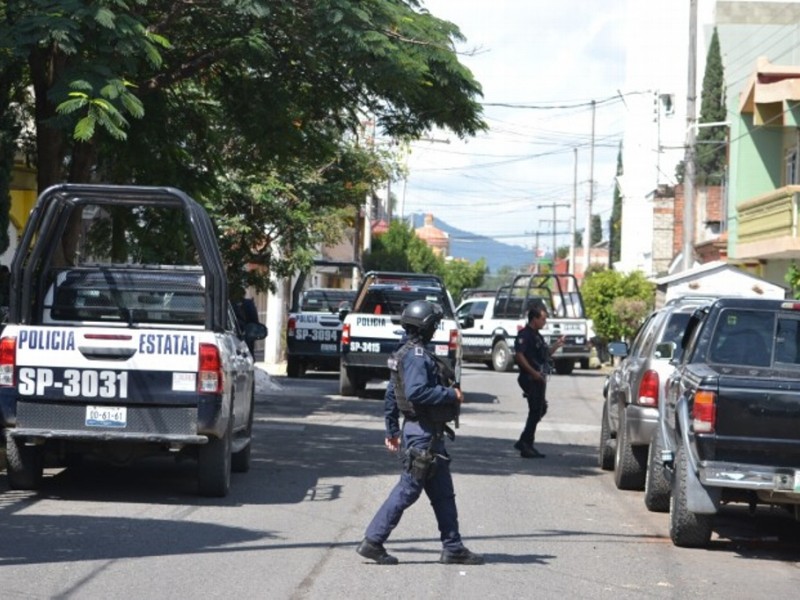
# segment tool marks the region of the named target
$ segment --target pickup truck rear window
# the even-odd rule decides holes
[[[314,312],[337,313],[344,303],[352,303],[355,299],[356,292],[351,290],[319,289],[305,291],[300,302],[300,312]]]
[[[205,317],[205,294],[203,276],[195,271],[165,273],[102,269],[89,271],[77,270],[61,272],[52,287],[44,308],[47,321],[91,321],[133,323],[162,323],[192,325],[203,325]]]
[[[407,305],[415,300],[424,299],[439,304],[443,311],[445,318],[453,319],[450,303],[443,290],[426,288],[409,288],[405,286],[398,288],[392,287],[374,286],[368,289],[360,306],[355,308],[355,312],[400,316]]]
[[[772,340],[775,329],[776,313],[768,311],[737,309],[726,309],[721,312],[711,345],[711,362],[715,363],[736,365],[765,367],[771,365],[773,348]]]

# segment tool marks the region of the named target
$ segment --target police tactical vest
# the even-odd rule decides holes
[[[459,410],[458,403],[421,407],[415,407],[408,399],[405,392],[402,364],[403,359],[407,353],[413,349],[417,353],[430,355],[423,346],[412,341],[408,341],[388,359],[391,380],[394,387],[395,397],[399,410],[406,418],[423,420],[427,420],[435,424],[444,424],[457,418]],[[438,366],[440,362],[433,357],[437,368],[437,373],[440,385],[449,386],[452,382],[448,381]]]

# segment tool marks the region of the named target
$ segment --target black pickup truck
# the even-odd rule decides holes
[[[670,537],[676,546],[701,547],[710,541],[714,517],[723,503],[748,503],[753,510],[759,504],[782,505],[796,517],[800,516],[800,353],[800,301],[733,298],[721,298],[698,310],[692,315],[682,340],[683,354],[668,382],[655,442],[661,449],[661,460],[667,469],[670,491]]]

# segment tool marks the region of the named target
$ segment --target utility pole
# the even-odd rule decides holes
[[[591,130],[590,163],[589,188],[589,195],[587,205],[586,227],[584,233],[584,238],[583,243],[584,247],[583,268],[584,277],[589,267],[591,240],[591,231],[592,209],[594,190],[594,181],[593,177],[594,163],[595,129],[595,123],[596,101],[592,99],[591,104],[592,109]]]
[[[695,155],[696,117],[696,63],[697,41],[697,0],[690,0],[689,58],[688,71],[687,102],[687,124],[685,160],[684,195],[682,262],[683,271],[691,269],[693,262],[694,217],[694,205],[696,169]]]
[[[573,188],[573,194],[569,229],[571,233],[570,234],[569,255],[570,273],[574,274],[576,270],[575,265],[575,252],[576,248],[575,244],[576,232],[577,210],[577,184],[578,162],[578,147],[573,148],[574,154],[574,165]],[[572,282],[570,278],[570,286]]]
[[[565,203],[554,203],[547,205],[538,205],[538,209],[545,208],[553,208],[552,231],[552,241],[553,263],[552,261],[553,268],[553,272],[555,272],[557,246],[556,235],[557,237],[556,224],[557,226],[556,212],[557,208],[562,207],[568,207],[569,209],[570,205]]]

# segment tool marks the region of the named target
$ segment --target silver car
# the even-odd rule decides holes
[[[691,314],[701,305],[710,300],[703,297],[687,297],[674,300],[652,312],[638,330],[630,346],[624,342],[611,342],[607,348],[611,355],[622,358],[621,363],[608,375],[604,388],[604,401],[599,449],[599,464],[602,469],[614,471],[615,484],[620,489],[641,490],[645,488],[650,443],[658,423],[658,408],[663,397],[667,378],[674,369],[671,359],[680,351],[682,337]]]

